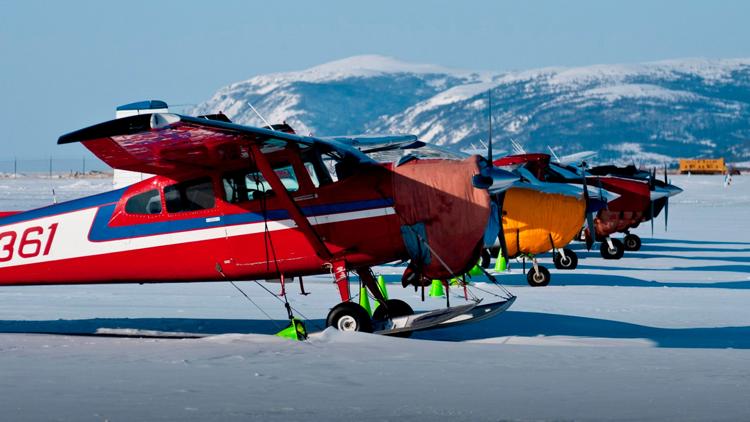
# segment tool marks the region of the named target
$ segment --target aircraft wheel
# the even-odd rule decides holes
[[[566,247],[564,250],[565,256],[560,253],[556,253],[553,259],[554,264],[556,269],[563,270],[572,270],[576,268],[578,263],[578,258],[576,253]]]
[[[640,250],[641,246],[641,240],[639,236],[631,234],[627,234],[623,240],[625,250],[630,251],[636,251]]]
[[[340,331],[349,331],[372,332],[372,324],[367,311],[358,304],[351,302],[342,302],[331,309],[327,317],[326,325],[337,329]]]
[[[406,302],[396,299],[390,299],[386,301],[386,306],[388,309],[388,313],[386,316],[386,308],[380,305],[373,313],[373,320],[384,320],[389,317],[391,318],[395,318],[403,316],[413,315],[414,313],[413,309]],[[407,338],[411,336],[411,332],[403,332],[401,333],[393,334],[393,336]]]
[[[388,313],[386,316],[386,309],[380,305],[373,313],[373,320],[383,320],[389,317],[392,318],[410,315],[414,314],[414,312],[410,306],[405,302],[401,300],[397,299],[390,299],[386,301],[386,306],[388,309]]]
[[[486,269],[490,267],[491,255],[489,249],[483,248],[481,251],[481,264],[480,262],[481,267]]]
[[[539,271],[535,271],[533,266],[527,274],[527,281],[530,286],[535,287],[540,287],[547,286],[551,280],[551,276],[548,270],[544,266],[538,265],[537,267]]]
[[[614,249],[610,248],[608,243],[606,240],[601,243],[600,250],[601,256],[605,259],[611,259],[616,260],[622,258],[625,249],[623,244],[620,240],[616,239],[611,239]]]

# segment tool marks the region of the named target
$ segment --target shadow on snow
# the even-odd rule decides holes
[[[458,327],[432,331],[415,333],[413,338],[447,341],[457,341],[476,340],[499,337],[514,336],[530,337],[541,336],[564,336],[589,338],[591,337],[613,339],[645,339],[653,341],[658,347],[683,348],[733,348],[746,349],[750,348],[750,327],[684,328],[660,328],[603,319],[544,313],[508,311],[496,318]]]
[[[575,316],[529,312],[509,311],[495,318],[462,326],[414,333],[414,339],[445,341],[462,341],[515,336],[525,337],[548,336],[563,336],[589,338],[624,339],[646,339],[652,341],[659,347],[682,348],[727,348],[750,349],[750,327],[684,328],[660,328],[609,320]],[[175,333],[193,333],[206,335],[227,334],[272,334],[278,331],[278,327],[286,325],[286,321],[226,319],[148,318],[99,319],[30,321],[0,321],[0,333],[30,333],[68,335],[93,335],[100,329],[144,330]],[[325,325],[323,320],[307,321],[308,329]]]

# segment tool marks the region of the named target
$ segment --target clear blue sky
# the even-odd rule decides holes
[[[750,57],[750,1],[492,1],[455,0],[451,1],[209,1],[20,1],[0,0],[0,159],[46,155],[81,157],[85,151],[79,146],[55,146],[58,135],[114,117],[114,106],[141,99],[163,99],[171,104],[202,102],[221,86],[262,73],[302,69],[336,59],[359,54],[382,54],[409,61],[480,70],[514,70],[548,66],[638,62],[687,57]]]

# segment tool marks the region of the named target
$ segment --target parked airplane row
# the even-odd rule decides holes
[[[557,269],[574,269],[578,258],[567,245],[581,235],[590,247],[597,240],[606,259],[620,259],[625,249],[637,250],[641,241],[628,231],[668,210],[668,199],[680,189],[634,168],[594,167],[553,162],[548,154],[519,154],[496,159],[474,155],[460,159],[437,156],[413,136],[323,138],[297,135],[287,124],[259,128],[235,124],[222,114],[194,117],[169,113],[165,102],[145,101],[120,107],[123,117],[60,136],[59,144],[79,142],[112,168],[153,175],[121,189],[34,210],[0,213],[0,285],[107,283],[144,283],[278,279],[284,286],[285,280],[316,274],[330,274],[341,298],[328,314],[327,324],[339,329],[405,335],[412,331],[464,323],[490,317],[507,309],[516,297],[508,294],[492,304],[477,301],[415,315],[406,302],[387,298],[370,268],[394,261],[408,262],[401,283],[423,288],[434,280],[459,279],[483,258],[486,267],[490,253],[503,260],[521,257],[530,258],[529,284],[542,287],[550,282],[549,272],[537,263],[537,256],[552,250]],[[379,304],[372,316],[351,298],[349,274],[356,274],[360,284]],[[286,302],[292,329],[302,338],[306,332]],[[379,153],[404,153],[397,161],[378,161]],[[611,236],[618,232],[626,233],[623,243]]]

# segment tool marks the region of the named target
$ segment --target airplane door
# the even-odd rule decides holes
[[[229,173],[222,177],[227,213],[225,220],[230,259],[225,262],[227,274],[237,278],[276,278],[279,271],[283,273],[292,273],[317,264],[317,257],[300,230],[294,230],[294,224],[287,210],[282,207],[276,194],[260,172],[252,170]],[[303,198],[312,194],[310,180],[305,180],[297,164],[290,160],[283,160],[273,164],[274,171],[293,198]]]

